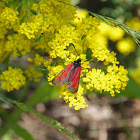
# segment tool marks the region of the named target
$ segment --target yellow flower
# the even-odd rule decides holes
[[[25,22],[23,23],[22,24],[19,29],[19,33],[24,34],[28,37],[28,39],[34,38],[38,35],[40,35],[44,32],[46,31],[49,26],[50,23],[49,23],[48,19],[44,19],[43,15],[41,14],[34,16],[34,18],[32,22],[26,23]]]
[[[10,35],[6,38],[8,38],[7,42],[6,40],[5,51],[10,52],[12,52],[12,56],[14,57],[18,56],[25,55],[30,52],[30,47],[31,49],[30,44],[30,42],[25,36],[17,34],[13,34],[12,36]]]
[[[125,38],[121,40],[117,43],[117,48],[119,52],[125,55],[129,55],[130,53],[135,51],[136,47],[136,45],[134,41],[132,40],[134,39],[129,38]]]
[[[135,17],[133,18],[125,23],[127,24],[125,25],[129,26],[129,27],[134,29],[140,31],[140,21],[139,17]]]
[[[100,21],[96,18],[91,16],[87,16],[89,17],[83,18],[81,23],[77,25],[77,29],[78,31],[82,36],[81,37],[84,35],[92,36],[98,32],[99,30],[98,31],[98,27],[100,23]]]
[[[26,69],[25,73],[26,73],[30,80],[35,82],[39,82],[42,77],[43,77],[43,73],[36,71],[33,65],[30,65],[28,69]]]
[[[112,27],[104,23],[102,23],[99,27],[99,28],[101,31],[101,33],[109,39],[115,42],[116,41],[117,41],[123,38],[123,37],[125,33],[125,31],[118,27]]]
[[[78,110],[82,108],[88,107],[88,106],[85,101],[85,100],[82,95],[83,93],[83,89],[80,84],[79,87],[78,92],[77,92],[74,94],[69,91],[68,92],[67,85],[66,84],[62,86],[60,90],[60,95],[61,93],[60,98],[62,98],[63,97],[65,101],[65,102],[69,104],[69,108],[70,107],[74,106],[76,111],[77,110]]]
[[[112,52],[114,51],[111,52],[108,50],[106,46],[97,42],[92,43],[89,47],[90,48],[92,52],[92,55],[95,59],[96,57],[98,61],[104,61],[104,64],[107,65],[110,63],[114,64],[118,64],[119,62],[118,63],[116,56],[115,58],[116,54],[117,53]]]
[[[22,70],[21,69],[9,67],[8,70],[7,70],[3,72],[2,73],[0,76],[0,82],[2,89],[7,90],[9,92],[15,90],[13,89],[17,89],[17,90],[24,85],[25,85],[26,81],[25,75],[24,77]]]
[[[30,22],[26,23],[27,22],[22,23],[22,25],[20,27],[19,31],[21,34],[25,34],[29,39],[34,38],[37,36],[38,36],[45,32],[52,33],[54,33],[54,31],[60,29],[62,25],[69,24],[69,21],[74,18],[74,13],[75,15],[76,8],[69,6],[57,1],[57,0],[42,0],[37,4],[39,5],[35,4],[33,5],[32,9],[37,10],[38,8],[38,13],[40,13],[36,15],[31,19],[34,21]],[[70,0],[69,0],[64,1],[70,3]]]
[[[13,27],[17,28],[16,27],[15,25],[19,25],[18,12],[13,10],[13,9],[6,7],[2,12],[0,15],[0,22],[4,24],[4,26],[8,29],[15,28]]]
[[[102,71],[99,69],[95,69],[95,68],[90,71],[87,74],[86,72],[86,77],[83,78],[83,81],[86,82],[86,85],[89,90],[96,89],[98,91],[102,92],[103,90],[109,92],[110,92],[110,93],[113,97],[115,92],[119,93],[122,88],[123,91],[126,86],[128,81],[127,72],[128,74],[127,70],[125,70],[123,66],[119,66],[119,67],[115,65],[111,65],[107,67],[107,74],[106,74]]]
[[[63,25],[61,29],[59,29],[58,33],[55,34],[55,39],[54,39],[50,42],[47,44],[51,47],[52,51],[50,51],[50,55],[52,58],[56,58],[57,56],[63,58],[61,59],[65,59],[68,54],[69,56],[69,51],[66,50],[66,49],[71,43],[74,44],[75,44],[75,43],[78,39],[79,41],[78,34],[75,29],[76,28],[70,25],[69,26]]]

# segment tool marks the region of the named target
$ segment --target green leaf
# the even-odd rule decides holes
[[[50,87],[50,86],[47,81],[46,83],[44,83],[38,87],[31,97],[30,97],[26,103],[27,104],[30,106],[32,106],[38,103],[48,101],[55,99],[59,97],[59,92],[55,90],[54,91],[52,87]]]
[[[140,98],[140,86],[136,84],[134,80],[129,76],[129,79],[128,84],[125,90],[122,90],[120,94],[117,95],[125,96],[129,98]]]
[[[31,9],[30,11],[35,15],[37,15],[37,12],[36,11]]]
[[[10,55],[12,54],[9,54],[5,59],[3,62],[4,64],[8,64],[9,63]]]
[[[87,35],[83,35],[81,38],[82,41],[86,36]]]
[[[20,21],[20,25],[24,22],[27,15],[27,12],[22,18]]]
[[[22,2],[18,1],[7,1],[9,2],[5,2],[6,7],[7,6],[11,6],[16,4],[20,4]]]
[[[35,41],[35,43],[39,42],[42,37],[42,35],[38,37]]]
[[[14,130],[17,135],[21,137],[25,140],[34,140],[34,138],[29,134],[27,130],[26,130],[20,126],[18,125],[20,124],[17,124],[16,120],[10,116],[9,115],[8,113],[4,112],[2,113],[1,114],[5,120],[6,119],[8,122],[8,126]]]
[[[74,140],[78,140],[78,138],[69,131],[62,126],[58,121],[52,119],[45,116],[44,116],[35,110],[24,104],[25,103],[18,102],[14,100],[8,99],[10,98],[4,97],[4,96],[0,94],[0,98],[3,102],[3,100],[12,104],[14,104],[18,107],[24,111],[29,112],[27,113],[32,113],[39,117],[40,119],[46,123],[51,125],[57,128],[57,130],[61,132],[63,135],[68,136]]]

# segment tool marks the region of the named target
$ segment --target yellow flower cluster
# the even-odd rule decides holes
[[[50,53],[50,55],[52,58],[56,58],[57,56],[63,58],[61,59],[65,59],[67,55],[68,56],[69,55],[69,51],[66,50],[66,49],[71,43],[74,44],[75,44],[76,41],[79,40],[77,30],[76,32],[75,27],[68,25],[70,26],[64,25],[59,31],[58,29],[58,33],[55,34],[55,39],[48,43],[49,47],[50,46],[52,50]]]
[[[58,0],[41,0],[38,5],[34,3],[32,9],[38,11],[38,14],[34,16],[33,17],[33,21],[31,22],[25,22],[20,26],[19,33],[24,34],[30,39],[42,34],[42,33],[46,32],[50,33],[54,33],[54,31],[58,29],[63,25],[68,24],[70,20],[74,18],[74,14],[76,10],[76,8],[71,7],[67,6],[66,5],[62,3],[57,1]],[[70,3],[70,0],[64,0],[64,2]],[[68,7],[68,9],[66,8]]]
[[[97,58],[98,61],[105,61],[104,64],[107,65],[110,63],[115,64],[119,64],[119,61],[118,63],[116,56],[115,58],[116,54],[117,53],[111,52],[107,49],[105,45],[102,45],[98,43],[95,44],[94,42],[91,46],[88,47],[92,50],[93,55],[92,53],[92,56],[96,58]]]
[[[6,38],[9,40],[6,41],[5,48],[4,50],[8,52],[12,52],[12,56],[14,57],[23,55],[23,56],[30,52],[31,47],[30,44],[30,40],[26,39],[28,38],[22,35],[16,34],[12,35],[10,35]]]
[[[62,2],[58,1],[59,0],[41,0],[38,6],[38,12],[39,10],[41,14],[42,13],[44,16],[45,17],[49,18],[52,22],[52,26],[56,29],[60,28],[62,26],[60,25],[68,24],[68,22],[74,18],[74,15],[76,11],[76,8],[75,8],[71,6],[69,6],[61,2],[70,3],[69,4],[71,3],[71,0],[62,0]],[[35,6],[35,9],[37,9],[37,6]]]
[[[34,62],[36,66],[41,66],[42,64],[46,67],[47,67],[51,64],[52,60],[53,59],[46,60],[41,56],[39,54],[35,54],[35,57],[33,61],[33,59],[29,57],[28,60],[30,62]]]
[[[30,65],[28,69],[26,69],[25,73],[30,80],[35,82],[39,82],[42,77],[43,77],[43,73],[41,73],[35,70],[34,66],[32,65]]]
[[[78,92],[74,94],[67,90],[67,88],[66,84],[64,85],[63,85],[60,91],[60,95],[61,93],[60,98],[62,98],[63,97],[66,103],[69,103],[69,107],[70,107],[74,106],[76,111],[77,110],[78,110],[82,108],[88,107],[88,106],[85,101],[85,100],[82,95],[83,94],[83,90],[84,90],[79,84],[79,87]]]
[[[74,94],[68,91],[66,84],[60,87],[60,97],[64,99],[69,105],[71,107],[73,106],[76,110],[87,107],[87,105],[83,96],[83,92],[88,89],[91,90],[95,89],[101,92],[106,91],[110,92],[113,97],[115,92],[119,93],[121,89],[125,88],[128,80],[127,75],[127,70],[125,70],[123,66],[116,66],[120,63],[117,60],[116,55],[112,50],[112,52],[107,48],[108,40],[117,41],[121,39],[124,35],[124,31],[119,28],[113,28],[101,23],[97,18],[91,16],[86,12],[81,11],[76,13],[76,8],[64,3],[71,3],[71,0],[42,0],[33,3],[30,1],[23,1],[21,9],[19,14],[15,9],[14,10],[15,6],[10,6],[8,7],[0,3],[0,49],[0,62],[3,62],[7,55],[15,57],[21,57],[27,55],[23,58],[28,58],[28,62],[29,61],[33,63],[25,70],[25,74],[30,81],[39,82],[43,75],[42,73],[37,71],[36,68],[45,67],[47,73],[49,71],[47,79],[48,79],[50,85],[52,85],[52,79],[66,66],[75,61],[79,58],[81,58],[81,66],[82,68],[79,88],[77,93]],[[21,70],[19,69],[9,67],[8,71],[3,71],[0,76],[1,82],[0,80],[1,86],[4,90],[11,91],[20,87],[25,84],[26,79]],[[107,68],[106,73],[99,69],[92,69],[95,65],[89,61],[92,60],[102,61],[106,68]],[[123,44],[121,41],[118,45]],[[84,81],[85,83],[81,82]]]
[[[82,23],[81,21],[80,24],[77,24],[77,28],[78,32],[82,35],[85,35],[92,36],[99,31],[97,27],[99,26],[100,22],[97,18],[91,16],[87,16],[87,17],[82,19]]]
[[[86,72],[86,77],[83,78],[83,81],[86,82],[87,89],[91,90],[96,89],[98,91],[102,92],[103,90],[109,92],[113,96],[115,96],[115,92],[119,93],[121,91],[119,91],[120,89],[124,90],[126,86],[128,81],[128,77],[126,76],[128,72],[127,71],[123,66],[120,66],[120,67],[113,65],[115,66],[109,66],[107,67],[107,71],[106,75],[101,69],[95,69],[95,68],[90,71],[87,74]]]
[[[9,92],[15,90],[13,89],[17,89],[17,90],[24,85],[25,85],[26,81],[25,75],[24,77],[22,70],[21,69],[9,67],[8,70],[7,70],[3,72],[2,73],[0,76],[0,82],[1,86],[3,89],[8,91]]]
[[[3,23],[4,27],[6,27],[7,29],[16,28],[16,27],[14,26],[19,25],[18,12],[13,10],[13,9],[6,7],[2,12],[0,15],[0,21],[2,25]]]
[[[50,21],[48,19],[44,19],[43,15],[41,14],[34,16],[34,18],[32,22],[26,23],[25,22],[20,26],[19,33],[24,34],[29,38],[29,39],[34,38],[44,32],[47,31],[48,26],[49,28]]]

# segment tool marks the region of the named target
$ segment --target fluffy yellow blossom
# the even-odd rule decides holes
[[[31,46],[30,48],[30,42],[25,36],[17,34],[12,34],[14,35],[10,35],[7,37],[8,39],[6,42],[5,47],[5,51],[10,52],[12,52],[12,56],[14,57],[18,56],[25,55],[30,52],[30,50]]]
[[[86,82],[86,85],[88,89],[93,90],[91,89],[96,89],[98,91],[102,92],[103,90],[109,92],[112,96],[116,96],[114,94],[115,92],[119,93],[121,88],[123,91],[126,86],[128,81],[127,73],[129,72],[122,66],[119,66],[119,67],[115,65],[111,65],[107,67],[107,71],[106,75],[101,69],[95,69],[95,68],[90,71],[87,74],[86,72],[86,77],[83,78],[83,81]]]
[[[21,69],[9,67],[8,70],[7,70],[3,72],[2,73],[0,76],[0,82],[2,89],[7,90],[9,92],[15,90],[13,89],[17,89],[17,90],[24,85],[25,85],[26,81],[25,75],[24,77],[22,70]]]
[[[130,20],[126,22],[126,25],[130,27],[131,28],[136,29],[134,30],[139,30],[140,32],[140,19],[137,17],[135,17]]]
[[[125,33],[125,31],[118,27],[112,27],[104,23],[103,23],[99,26],[99,30],[100,29],[102,34],[112,41],[114,41],[114,42],[119,40],[122,39]]]
[[[34,66],[32,65],[30,65],[29,68],[26,69],[25,73],[29,78],[30,80],[35,82],[39,82],[42,77],[43,77],[43,73],[41,73],[35,70]]]
[[[4,24],[4,26],[8,29],[14,28],[15,27],[16,29],[16,25],[20,25],[19,24],[18,12],[13,10],[13,9],[6,7],[7,8],[3,9],[2,13],[0,15],[0,22]]]
[[[134,39],[129,38],[125,38],[119,41],[118,42],[116,46],[119,52],[125,55],[129,55],[130,53],[135,51],[136,47],[136,45],[134,41],[132,40]]]
[[[65,101],[65,102],[69,104],[69,108],[70,107],[74,106],[76,111],[77,110],[78,110],[82,108],[88,107],[88,106],[85,101],[85,100],[82,95],[83,93],[83,89],[80,84],[79,87],[78,92],[77,92],[74,94],[69,91],[68,92],[67,85],[66,84],[62,86],[60,90],[60,95],[61,93],[60,98],[62,98],[63,97]]]

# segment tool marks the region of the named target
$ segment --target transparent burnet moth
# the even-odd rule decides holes
[[[52,81],[53,84],[57,86],[60,86],[66,83],[67,83],[67,86],[70,92],[75,93],[78,91],[79,82],[80,78],[81,70],[81,60],[79,57],[79,59],[71,63],[64,68],[61,72],[56,75]]]

